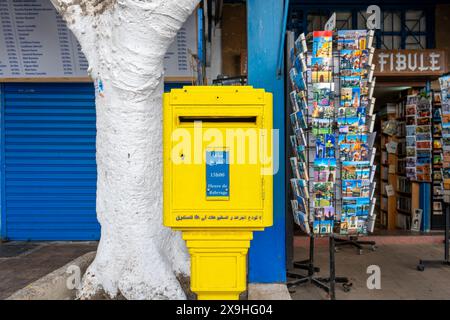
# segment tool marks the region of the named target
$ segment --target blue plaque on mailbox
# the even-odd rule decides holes
[[[229,196],[229,152],[222,150],[206,150],[206,198],[213,198],[223,200],[227,200]]]

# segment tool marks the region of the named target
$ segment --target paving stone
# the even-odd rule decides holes
[[[354,248],[341,248],[336,255],[336,276],[348,276],[354,285],[350,292],[344,292],[339,284],[336,285],[336,293],[337,299],[345,300],[362,299],[374,300],[379,299],[450,299],[450,267],[432,268],[426,268],[424,272],[417,271],[416,267],[420,259],[442,259],[444,254],[443,244],[436,243],[400,244],[379,244],[377,251],[364,250],[363,255],[358,255]],[[291,293],[292,299],[297,300],[328,299],[327,293],[309,284],[294,287],[295,293]],[[368,276],[367,267],[371,265],[378,265],[381,270],[381,289],[368,290],[366,283]],[[328,246],[316,246],[315,264],[321,268],[320,276],[328,276]],[[295,259],[300,260],[305,259],[308,253],[305,247],[296,247],[294,253]]]
[[[97,242],[48,242],[46,243],[33,243],[34,248],[17,255],[7,258],[0,258],[0,299],[5,299],[18,290],[32,282],[63,266],[69,262],[88,252],[97,250]],[[0,244],[0,247],[7,246],[16,246],[25,245],[28,243],[11,242]]]

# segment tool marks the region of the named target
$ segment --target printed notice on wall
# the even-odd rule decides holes
[[[66,26],[64,21],[56,12],[49,0],[0,0],[0,78],[30,78],[87,77],[88,63],[81,50],[80,46],[70,30]],[[171,46],[165,58],[166,77],[193,77],[192,67],[190,66],[191,54],[197,54],[197,35],[196,16],[194,13],[188,20],[178,34]]]

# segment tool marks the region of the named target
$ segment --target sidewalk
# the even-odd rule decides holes
[[[63,266],[69,262],[88,252],[97,250],[97,242],[44,242],[40,243],[32,242],[8,242],[0,244],[0,299],[5,299],[18,290],[24,287],[34,281]]]
[[[416,267],[420,259],[443,259],[444,253],[444,248],[441,237],[436,237],[441,240],[436,243],[377,243],[377,251],[364,250],[362,255],[358,255],[357,249],[348,247],[340,248],[336,255],[336,275],[349,277],[353,285],[350,292],[346,293],[340,284],[336,284],[336,299],[341,300],[364,299],[372,300],[377,299],[450,299],[450,267],[428,268],[423,272],[417,271]],[[310,284],[305,284],[289,290],[296,290],[291,295],[293,300],[327,299],[326,293]],[[328,277],[328,245],[316,245],[316,253],[315,257],[316,263],[321,269],[320,276]],[[381,290],[369,290],[366,285],[369,274],[367,274],[367,267],[371,265],[378,265],[381,270]],[[305,245],[295,247],[294,255],[297,260],[306,259],[308,252]]]

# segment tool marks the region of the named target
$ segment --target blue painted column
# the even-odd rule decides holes
[[[284,74],[277,80],[277,66],[278,54],[281,41],[281,35],[283,15],[283,0],[247,0],[248,61],[248,83],[256,88],[262,88],[273,94],[273,112],[274,116],[273,123],[274,129],[279,129],[278,144],[274,141],[278,146],[278,171],[274,177],[274,223],[272,227],[266,228],[264,232],[254,232],[254,236],[249,253],[249,282],[260,283],[286,282],[285,249],[285,165],[284,161],[285,151],[284,132],[285,122],[284,99]]]
[[[431,183],[426,183],[422,182],[424,183],[420,183],[419,192],[419,205],[422,210],[422,231],[426,232],[430,232],[431,228],[431,192],[432,188],[431,187]],[[426,93],[431,94],[431,81],[427,80],[425,90],[426,88]]]
[[[5,186],[5,146],[4,148],[5,142],[5,133],[4,118],[5,100],[4,85],[0,82],[0,239],[5,239],[6,235],[6,209]]]
[[[421,230],[425,232],[430,232],[431,228],[431,192],[432,188],[430,183],[420,183],[419,203],[419,207],[423,210],[422,213],[422,228]]]

